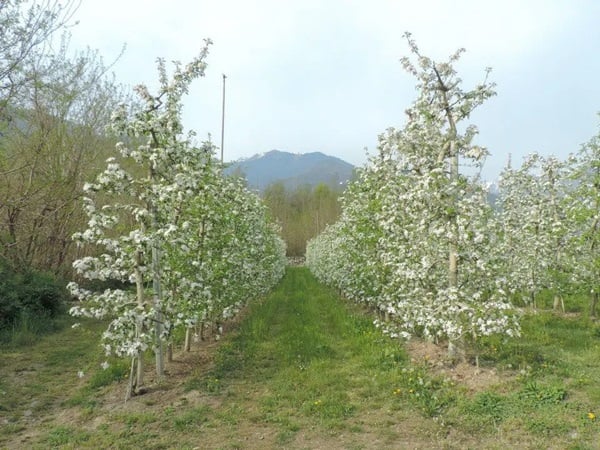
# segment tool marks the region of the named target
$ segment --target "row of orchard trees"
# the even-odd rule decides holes
[[[547,290],[554,294],[554,308],[564,307],[563,295],[588,294],[590,299],[590,315],[595,317],[600,283],[600,137],[596,136],[583,146],[579,152],[562,161],[553,156],[545,157],[538,154],[532,154],[525,158],[520,168],[507,167],[502,173],[500,183],[500,208],[494,219],[497,224],[496,239],[498,243],[496,251],[503,263],[502,274],[507,277],[510,290],[516,298],[535,307],[539,293]]]
[[[132,358],[131,394],[143,384],[143,354],[149,348],[156,354],[156,370],[159,377],[163,376],[165,347],[171,343],[174,330],[179,327],[189,330],[196,325],[218,321],[231,316],[248,300],[258,296],[280,279],[285,267],[285,247],[262,202],[238,181],[223,177],[220,164],[215,161],[212,144],[206,142],[199,147],[192,145],[193,135],[184,136],[181,121],[181,98],[192,80],[204,74],[209,40],[200,55],[186,66],[176,65],[173,75],[169,78],[163,61],[159,61],[159,92],[153,96],[145,86],[136,87],[139,103],[119,108],[112,118],[113,129],[122,139],[117,145],[118,155],[107,160],[106,168],[94,181],[84,186],[84,202],[88,220],[87,229],[76,234],[75,239],[93,255],[76,260],[74,266],[80,276],[89,280],[117,280],[123,282],[125,288],[110,288],[100,292],[89,290],[72,281],[69,290],[83,302],[70,310],[73,315],[110,319],[110,323],[102,338],[106,353]]]
[[[487,187],[475,176],[461,173],[460,166],[469,166],[469,173],[478,173],[488,151],[472,143],[478,129],[466,122],[473,110],[494,94],[494,85],[486,80],[471,90],[465,92],[453,66],[463,51],[459,51],[441,64],[421,55],[411,36],[406,34],[415,61],[405,57],[402,61],[405,69],[417,78],[418,98],[407,111],[408,119],[403,130],[389,129],[379,137],[378,153],[362,171],[344,195],[341,219],[307,245],[307,264],[319,279],[338,288],[349,299],[365,303],[380,311],[379,325],[391,335],[406,338],[416,335],[447,343],[451,356],[463,358],[466,345],[482,336],[497,334],[516,336],[520,335],[519,312],[514,306],[516,297],[534,300],[541,289],[553,289],[559,297],[567,289],[584,289],[597,300],[599,277],[599,148],[597,139],[586,145],[579,158],[565,162],[534,155],[518,169],[506,168],[501,177],[501,196],[495,208],[489,203]]]

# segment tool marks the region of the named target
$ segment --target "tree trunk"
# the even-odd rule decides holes
[[[169,362],[173,362],[173,344],[174,343],[170,342],[167,347],[167,361]]]
[[[189,352],[191,348],[191,341],[192,329],[193,328],[190,327],[186,328],[184,346],[184,350],[185,352]]]
[[[139,389],[143,384],[144,367],[143,360],[143,355],[140,351],[132,362],[132,366],[131,377],[135,376],[135,382],[131,378],[130,387],[131,391],[129,395],[134,394],[136,388]],[[144,284],[142,272],[140,268],[143,264],[141,251],[136,251],[136,267],[135,271],[137,299],[138,306],[142,309],[144,308]],[[143,332],[144,325],[142,320],[138,319],[136,326],[136,336],[139,337]],[[135,360],[137,359],[137,371],[134,372]]]
[[[531,306],[534,311],[537,310],[536,300],[536,296],[534,291],[531,291],[530,294],[530,298]]]
[[[458,201],[457,194],[453,193],[451,200],[452,214],[450,221],[451,236],[449,244],[448,275],[448,280],[449,288],[454,289],[458,289],[458,232],[458,214],[457,207]],[[449,146],[450,166],[450,183],[458,181],[459,175],[459,156],[456,147],[456,124],[447,106],[447,118],[450,126],[451,134],[451,138]],[[450,339],[448,345],[448,356],[454,362],[462,362],[466,359],[463,339],[460,338],[456,339]]]
[[[450,225],[451,229],[451,240],[449,244],[449,269],[448,273],[449,281],[449,287],[454,288],[458,287],[458,225],[457,218],[458,212],[456,208],[458,201],[455,193],[451,199],[453,212]],[[450,182],[458,181],[459,171],[459,164],[458,153],[455,147],[455,140],[450,141],[451,167],[450,166],[451,177]],[[455,129],[453,122],[451,122],[453,131]]]
[[[448,357],[453,364],[462,362],[466,361],[466,356],[465,345],[463,339],[459,338],[449,340],[448,345]]]
[[[160,256],[160,250],[155,236],[152,243],[152,258],[153,292],[153,302],[155,313],[154,322],[155,320],[155,359],[156,373],[159,380],[163,378],[164,374],[163,341],[162,340],[163,329],[162,302],[161,271]],[[149,201],[147,206],[150,213],[152,230],[154,233],[158,229],[157,212],[157,208],[153,203]],[[155,176],[154,169],[150,166],[149,178],[154,183]]]
[[[596,318],[597,316],[597,306],[599,298],[599,296],[598,292],[594,291],[591,296],[590,311],[590,317]]]
[[[137,368],[136,377],[137,381],[136,385],[136,389],[135,393],[139,393],[139,392],[143,385],[144,375],[144,357],[143,352],[140,351],[137,356]]]
[[[152,251],[153,292],[153,300],[155,311],[155,348],[156,370],[157,377],[160,379],[164,376],[164,362],[162,332],[163,334],[162,298],[162,294],[160,274],[160,266],[159,251],[155,243],[153,244]]]
[[[564,300],[562,296],[560,295],[556,295],[554,296],[553,305],[553,309],[556,310],[561,309],[564,314],[565,311]]]
[[[130,370],[128,388],[126,392],[125,401],[129,400],[133,395],[135,390],[136,378],[136,357],[135,357],[133,358],[132,358]]]

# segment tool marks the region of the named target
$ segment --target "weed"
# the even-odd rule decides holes
[[[294,440],[295,437],[297,433],[289,430],[283,430],[278,433],[276,437],[276,443],[279,445],[284,445],[289,443]]]
[[[123,360],[117,360],[115,359],[104,369],[96,371],[92,376],[88,384],[90,389],[96,389],[110,384],[114,382],[122,381],[128,376],[129,368],[127,361]]]
[[[77,430],[67,426],[57,426],[48,433],[44,442],[53,447],[58,446],[81,444],[89,440],[90,434],[81,430]]]
[[[65,401],[64,405],[69,407],[78,406],[84,409],[92,410],[98,406],[98,401],[91,396],[90,390],[82,390],[77,393]]]
[[[1,428],[0,426],[0,437],[3,436],[9,436],[13,434],[17,433],[26,429],[24,425],[17,423],[6,422]]]
[[[477,395],[472,402],[470,409],[471,413],[478,416],[491,419],[493,422],[497,422],[505,418],[510,410],[507,404],[507,399],[501,395],[491,392],[483,392]]]
[[[537,406],[541,406],[549,404],[557,404],[565,400],[567,393],[562,386],[541,386],[537,383],[533,381],[528,381],[519,395],[520,398],[529,402]]]
[[[419,405],[420,409],[426,416],[433,417],[440,415],[447,407],[454,403],[455,399],[455,391],[453,388],[453,384],[450,380],[440,377],[433,377],[428,375],[426,367],[413,367],[402,369],[402,376],[399,383],[404,389],[396,388],[393,392],[394,395],[407,397]]]
[[[200,425],[208,420],[207,415],[211,411],[210,407],[206,405],[201,406],[195,407],[182,413],[177,415],[173,415],[172,421],[174,428],[180,431],[188,427],[193,426]]]
[[[127,414],[121,415],[118,417],[120,421],[129,427],[136,425],[140,425],[142,426],[151,424],[156,422],[158,419],[156,414],[152,412],[133,412]]]
[[[244,366],[244,360],[249,356],[243,352],[243,345],[241,345],[237,342],[233,341],[234,342],[227,342],[221,345],[216,356],[215,361],[216,366],[214,372],[215,377],[232,376],[242,370]]]

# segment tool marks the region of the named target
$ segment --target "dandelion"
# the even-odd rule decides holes
[[[317,406],[321,404],[321,400],[319,399],[320,400],[316,400],[314,403],[315,406]]]
[[[587,415],[588,419],[593,420],[597,419],[596,418],[596,415],[592,412],[588,412]]]
[[[400,395],[402,391],[400,390],[402,389],[397,388],[399,389],[396,389],[393,391],[394,395]]]

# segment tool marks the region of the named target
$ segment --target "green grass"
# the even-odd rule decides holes
[[[600,439],[600,421],[589,414],[600,415],[600,387],[596,378],[600,368],[600,327],[583,314],[562,314],[546,311],[523,315],[523,338],[511,341],[498,337],[482,340],[477,349],[483,376],[495,369],[499,382],[476,387],[451,379],[452,369],[446,366],[444,375],[431,360],[411,360],[403,345],[386,337],[372,325],[370,313],[342,301],[334,291],[320,286],[305,268],[290,268],[281,283],[267,297],[249,307],[240,323],[215,346],[210,363],[196,367],[177,385],[167,382],[155,388],[155,392],[116,404],[118,410],[106,409],[109,392],[124,395],[128,361],[111,360],[109,370],[100,370],[101,356],[97,345],[103,324],[91,322],[76,330],[66,329],[26,348],[3,348],[1,355],[8,364],[0,367],[0,414],[7,421],[0,431],[0,448],[32,429],[31,417],[36,419],[35,432],[26,445],[33,448],[425,448],[593,448]],[[59,413],[70,407],[76,418],[64,422]],[[86,372],[83,380],[76,377],[78,369]],[[570,305],[584,300],[564,299]]]
[[[391,408],[393,399],[389,394],[403,376],[402,369],[407,358],[402,349],[373,328],[370,318],[360,311],[350,311],[333,292],[317,284],[307,269],[292,269],[282,284],[263,302],[255,307],[236,335],[219,349],[214,370],[206,379],[206,386],[224,384],[243,379],[245,383],[261,383],[268,379],[268,393],[259,399],[260,412],[264,420],[286,426],[291,422],[315,421],[327,429],[343,429],[349,427],[347,420],[353,417],[368,404],[374,407],[384,404]]]
[[[524,315],[522,323],[523,337],[517,340],[507,340],[497,337],[484,340],[480,349],[480,360],[486,365],[517,372],[515,381],[491,390],[487,390],[471,397],[462,399],[456,411],[461,415],[460,425],[474,430],[503,433],[515,430],[525,430],[535,439],[549,439],[541,442],[551,442],[555,439],[567,448],[586,448],[600,436],[600,428],[597,421],[588,417],[589,413],[597,414],[600,409],[600,388],[596,382],[592,381],[600,368],[600,338],[596,335],[597,325],[586,316],[565,315],[551,311],[538,311]],[[563,440],[566,436],[571,436],[571,442]]]
[[[59,332],[72,323],[72,319],[64,313],[53,317],[48,314],[40,313],[33,313],[25,312],[13,323],[0,328],[0,345],[7,347],[14,348],[29,346],[33,345],[40,340],[43,336]]]
[[[88,441],[90,437],[89,433],[83,432],[75,428],[66,426],[58,426],[50,430],[45,440],[46,443],[53,448],[61,447],[67,445],[75,445],[73,444],[81,445]]]
[[[99,342],[99,336],[105,327],[104,323],[84,319],[82,327],[74,329],[67,325],[74,323],[74,319],[64,318],[65,324],[55,333],[42,336],[37,335],[30,345],[18,345],[14,342],[1,348],[0,355],[4,363],[0,365],[0,415],[5,423],[0,426],[0,447],[13,434],[26,429],[32,420],[37,421],[55,411],[65,407],[79,406],[88,415],[98,406],[97,389],[110,383],[122,373],[123,362],[116,360],[106,372],[101,369],[100,364],[103,360]],[[50,431],[49,443],[53,443],[68,439],[71,434],[64,426]],[[72,440],[78,442],[82,439],[82,435],[75,433]],[[79,370],[85,374],[81,380],[78,375]]]

